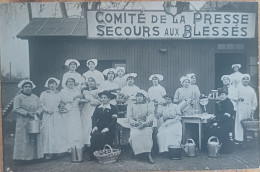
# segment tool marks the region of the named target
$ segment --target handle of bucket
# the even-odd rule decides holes
[[[178,141],[179,144],[186,154],[185,148],[185,145],[183,145],[179,142],[181,141]]]
[[[212,139],[216,139],[217,141],[217,143],[219,143],[219,139],[215,136],[211,136],[208,140],[208,144]]]
[[[103,149],[105,149],[105,147],[108,147],[111,151],[112,153],[113,150],[111,146],[107,144],[105,144]]]
[[[191,138],[189,139],[187,139],[187,144],[190,140],[193,144],[195,144],[194,140]]]
[[[78,159],[78,155],[76,145],[75,146],[75,150],[76,162]]]

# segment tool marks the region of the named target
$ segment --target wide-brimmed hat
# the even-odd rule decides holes
[[[223,93],[228,94],[228,90],[223,88],[219,88],[221,89],[218,89],[218,95],[219,95]]]
[[[150,82],[153,78],[156,78],[160,81],[164,80],[163,79],[163,75],[159,74],[152,74],[149,78]]]
[[[50,78],[46,81],[45,86],[45,87],[49,88],[48,87],[49,84],[48,84],[50,80],[54,80],[56,83],[58,87],[60,83],[60,82],[61,81],[53,77]]]
[[[28,83],[32,85],[32,89],[34,89],[36,86],[31,80],[27,79],[23,80],[18,84],[18,87],[22,89],[23,85]]]
[[[209,97],[204,94],[201,94],[199,98],[200,99],[204,99]]]
[[[102,95],[106,95],[109,99],[115,99],[116,97],[116,95],[111,93],[111,91],[105,90],[103,91],[98,93],[98,96],[101,97]]]
[[[77,67],[81,66],[79,65],[81,64],[77,61],[79,60],[73,59],[67,59],[65,63],[65,64],[68,68],[69,66],[72,62],[76,63]]]

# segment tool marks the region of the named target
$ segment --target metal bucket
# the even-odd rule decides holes
[[[74,163],[81,162],[83,161],[83,148],[77,148],[76,146],[72,148],[71,149],[71,162],[76,162]]]
[[[28,126],[27,130],[28,128],[27,132],[31,134],[39,134],[40,133],[41,121],[39,120],[32,120],[28,122],[28,125],[27,128]]]
[[[177,145],[172,145],[168,146],[169,151],[169,155],[170,159],[175,160],[180,160],[181,158],[182,153],[182,149],[181,146]]]

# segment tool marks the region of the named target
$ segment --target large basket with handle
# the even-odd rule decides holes
[[[117,159],[121,152],[121,150],[112,148],[110,145],[107,144],[105,145],[103,150],[99,150],[94,152],[94,156],[98,159],[99,163],[104,164],[112,163],[117,161]]]
[[[260,121],[259,121],[255,119],[247,118],[248,119],[241,120],[241,124],[245,130],[250,130],[255,131],[259,130],[259,125]]]

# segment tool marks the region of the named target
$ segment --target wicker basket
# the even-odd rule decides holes
[[[259,125],[260,121],[259,121],[252,119],[243,119],[245,120],[241,120],[241,123],[244,129],[247,130],[251,130],[255,131],[259,130]]]
[[[99,150],[94,152],[94,156],[98,159],[99,163],[104,164],[112,163],[117,161],[117,159],[121,152],[121,150],[117,149],[113,149],[111,146],[106,144],[107,145],[105,145],[103,150]],[[110,149],[106,149],[107,146]]]

